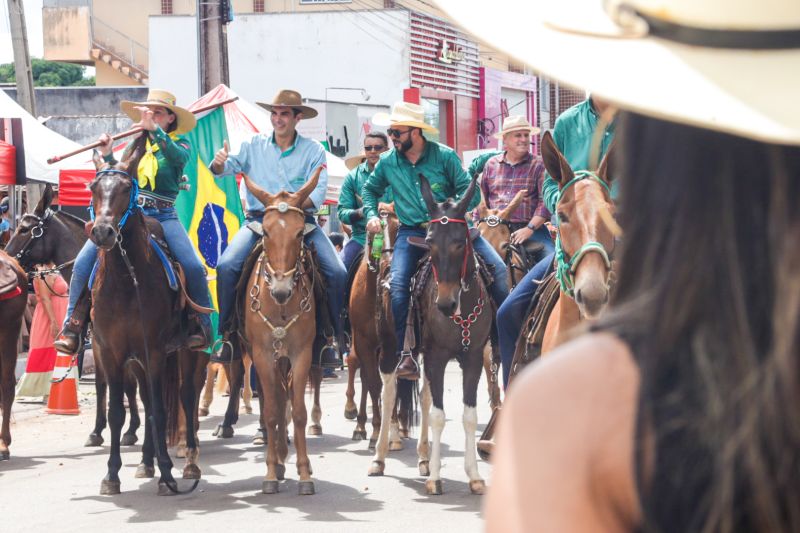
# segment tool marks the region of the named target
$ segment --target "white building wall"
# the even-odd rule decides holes
[[[187,16],[150,16],[149,21],[149,87],[166,90],[173,93],[176,97],[178,105],[185,106],[196,100],[199,96],[196,17]]]

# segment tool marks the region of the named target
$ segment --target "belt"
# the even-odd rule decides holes
[[[429,224],[426,222],[418,224],[413,225],[411,224],[401,224],[401,228],[402,227],[413,229],[420,229],[427,230]]]
[[[166,209],[174,207],[174,202],[156,199],[144,196],[139,196],[137,200],[137,205],[144,208]]]

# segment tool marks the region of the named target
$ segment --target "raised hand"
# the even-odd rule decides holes
[[[107,156],[112,153],[112,147],[113,141],[110,135],[105,133],[98,138],[98,142],[101,143],[98,149],[103,156]]]
[[[152,109],[146,106],[136,106],[135,109],[139,110],[141,114],[140,117],[140,121],[135,125],[141,127],[147,131],[156,131],[157,125],[154,119],[154,113]]]
[[[214,171],[218,173],[224,169],[225,162],[227,161],[230,149],[227,139],[224,142],[223,148],[217,151],[212,162],[212,166]]]

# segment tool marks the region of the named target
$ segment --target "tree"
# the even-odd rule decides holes
[[[32,70],[34,86],[50,87],[69,86],[78,86],[95,85],[95,81],[94,77],[86,78],[84,76],[85,67],[73,64],[49,61],[36,58],[32,58]],[[0,83],[15,83],[16,80],[14,63],[0,65]]]

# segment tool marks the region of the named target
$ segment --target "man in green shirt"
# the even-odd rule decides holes
[[[422,106],[404,102],[393,105],[392,115],[375,116],[374,122],[385,121],[391,126],[387,131],[394,145],[394,149],[384,153],[363,187],[364,214],[367,219],[367,231],[374,233],[382,230],[377,211],[378,200],[391,185],[397,214],[401,224],[394,247],[394,253],[391,265],[390,290],[392,310],[397,342],[398,356],[397,377],[409,379],[419,378],[419,367],[411,354],[401,353],[410,294],[408,284],[424,251],[407,243],[410,236],[425,237],[425,226],[431,219],[421,193],[418,175],[423,174],[429,182],[436,201],[440,202],[450,198],[457,199],[463,195],[471,181],[456,153],[450,147],[424,139],[424,131],[437,131],[425,122]],[[503,302],[508,294],[508,276],[503,260],[483,238],[479,237],[473,243],[474,250],[494,267],[495,281],[489,289],[498,305]],[[480,194],[477,190],[468,209],[474,209],[480,201]]]

